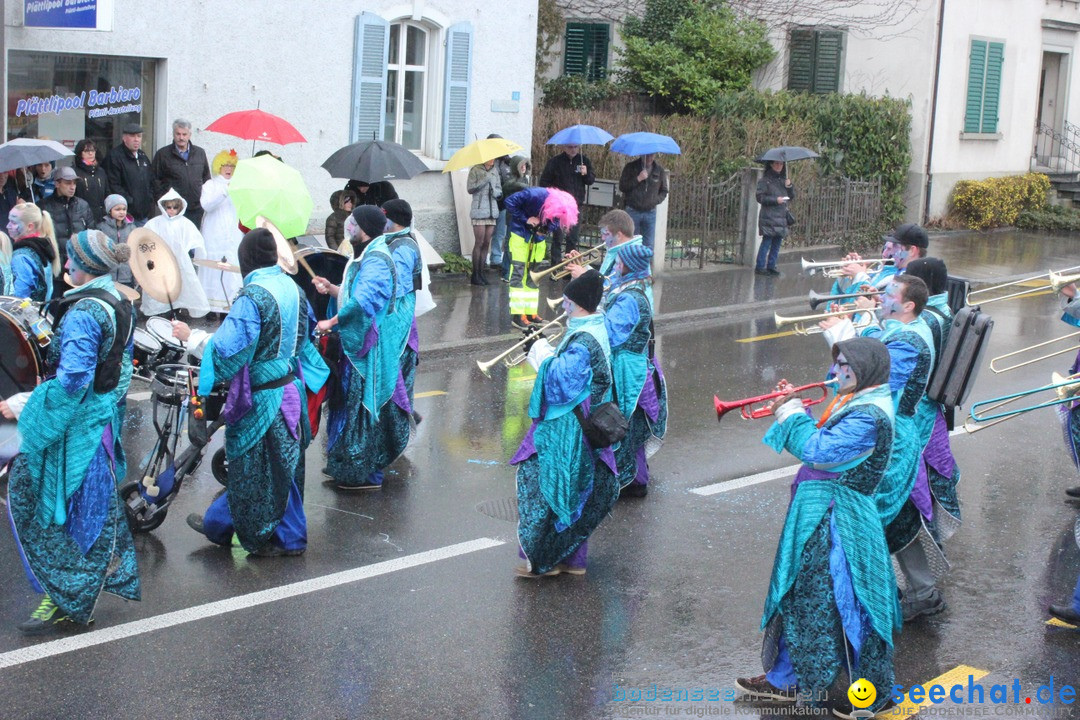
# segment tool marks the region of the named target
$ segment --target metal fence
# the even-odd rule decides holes
[[[879,224],[882,216],[880,179],[868,181],[857,181],[842,177],[818,178],[801,190],[792,204],[792,213],[797,220],[784,243],[789,246],[806,247],[839,243]]]
[[[741,173],[736,173],[719,183],[688,177],[671,177],[668,210],[666,261],[668,267],[703,267],[707,263],[741,263],[743,248],[740,210],[743,199],[743,182]]]

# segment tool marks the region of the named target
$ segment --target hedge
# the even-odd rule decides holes
[[[1050,182],[1047,175],[1039,173],[990,178],[983,180],[963,180],[956,183],[951,195],[951,213],[972,229],[979,230],[1015,224],[1022,211],[1041,210],[1046,207]]]

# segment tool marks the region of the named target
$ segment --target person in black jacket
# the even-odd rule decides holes
[[[56,170],[53,177],[55,184],[55,192],[43,201],[39,207],[50,214],[52,218],[55,236],[57,239],[62,260],[66,262],[66,249],[67,241],[72,236],[84,230],[96,228],[97,222],[88,203],[75,195],[78,177],[72,167],[63,167]]]
[[[755,273],[763,275],[780,275],[779,271],[775,268],[781,242],[788,232],[788,202],[796,196],[791,180],[786,177],[785,163],[778,161],[771,161],[767,163],[763,177],[758,181],[756,189],[756,198],[761,207],[759,212],[758,231],[762,238],[756,258]]]
[[[577,202],[579,214],[586,195],[586,187],[592,185],[595,180],[595,176],[591,162],[580,150],[580,145],[563,145],[563,152],[551,158],[544,167],[539,180],[539,186],[558,188],[571,194]],[[554,234],[552,245],[552,262],[557,264],[561,259],[559,248],[562,246],[562,252],[567,253],[577,249],[579,226],[575,225],[567,233],[558,228]]]
[[[153,195],[151,165],[149,157],[141,149],[144,128],[136,124],[128,124],[123,128],[122,143],[113,148],[106,158],[104,165],[109,181],[110,192],[124,196],[128,202],[128,210],[138,228],[144,225],[156,207],[156,199]]]
[[[74,169],[78,179],[75,191],[75,195],[88,203],[95,218],[101,218],[105,213],[104,201],[108,193],[109,185],[105,170],[100,166],[95,143],[89,139],[82,139],[76,145],[74,151],[75,158]]]
[[[203,212],[200,202],[202,185],[211,179],[210,167],[205,151],[190,142],[191,130],[191,123],[183,119],[175,119],[172,125],[174,142],[159,149],[155,154],[151,165],[154,197],[160,197],[171,189],[175,189],[187,203],[185,216],[200,229]]]

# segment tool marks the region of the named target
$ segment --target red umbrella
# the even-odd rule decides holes
[[[254,141],[258,140],[282,145],[307,141],[287,120],[257,109],[226,114],[209,125],[206,129]]]

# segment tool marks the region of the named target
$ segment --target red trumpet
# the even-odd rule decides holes
[[[822,402],[828,398],[828,388],[838,384],[838,380],[833,379],[825,381],[806,385],[785,390],[778,390],[768,394],[729,402],[722,401],[714,394],[714,404],[719,422],[727,412],[739,408],[741,417],[746,420],[763,418],[772,414],[771,406],[767,405],[755,408],[751,407],[760,403],[766,403],[789,394],[795,394],[805,391],[817,389],[821,391],[821,397],[801,398],[804,407],[809,407]],[[786,380],[782,380],[780,385],[788,384]]]

